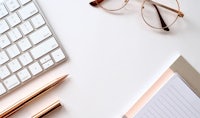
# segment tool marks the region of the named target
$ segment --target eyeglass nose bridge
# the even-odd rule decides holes
[[[173,8],[167,6],[160,3],[158,3],[154,1],[150,0],[145,0],[147,1],[158,6],[162,7],[171,11],[177,13],[179,17],[183,17],[184,16],[183,12],[182,12],[179,10],[177,10]]]

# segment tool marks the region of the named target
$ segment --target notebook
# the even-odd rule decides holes
[[[200,118],[200,75],[181,55],[163,74],[152,86],[128,111],[123,117],[124,118]]]

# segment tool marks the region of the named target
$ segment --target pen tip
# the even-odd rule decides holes
[[[70,75],[66,74],[68,75],[64,75],[60,77],[60,79],[64,79],[68,77]]]

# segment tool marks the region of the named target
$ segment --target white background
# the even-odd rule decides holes
[[[41,86],[46,82],[64,74],[70,74],[69,80],[40,97],[12,116],[14,118],[28,118],[55,100],[60,99],[64,107],[48,115],[48,117],[55,118],[120,118],[153,83],[172,62],[180,54],[198,71],[200,71],[200,45],[200,13],[199,0],[179,0],[181,9],[185,14],[184,18],[179,18],[175,25],[171,27],[171,32],[164,32],[160,30],[155,30],[149,27],[144,23],[140,14],[140,11],[142,0],[130,0],[133,8],[127,13],[123,15],[113,15],[106,12],[99,8],[94,8],[89,5],[90,0],[38,0],[39,5],[40,5],[54,30],[62,43],[70,59],[68,61],[42,76],[35,79],[21,88],[1,99],[0,100],[0,110],[2,110]]]

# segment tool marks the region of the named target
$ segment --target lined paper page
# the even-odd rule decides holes
[[[150,100],[136,115],[134,118],[200,118],[200,98],[183,82],[181,78],[178,74],[174,74],[171,78]]]

